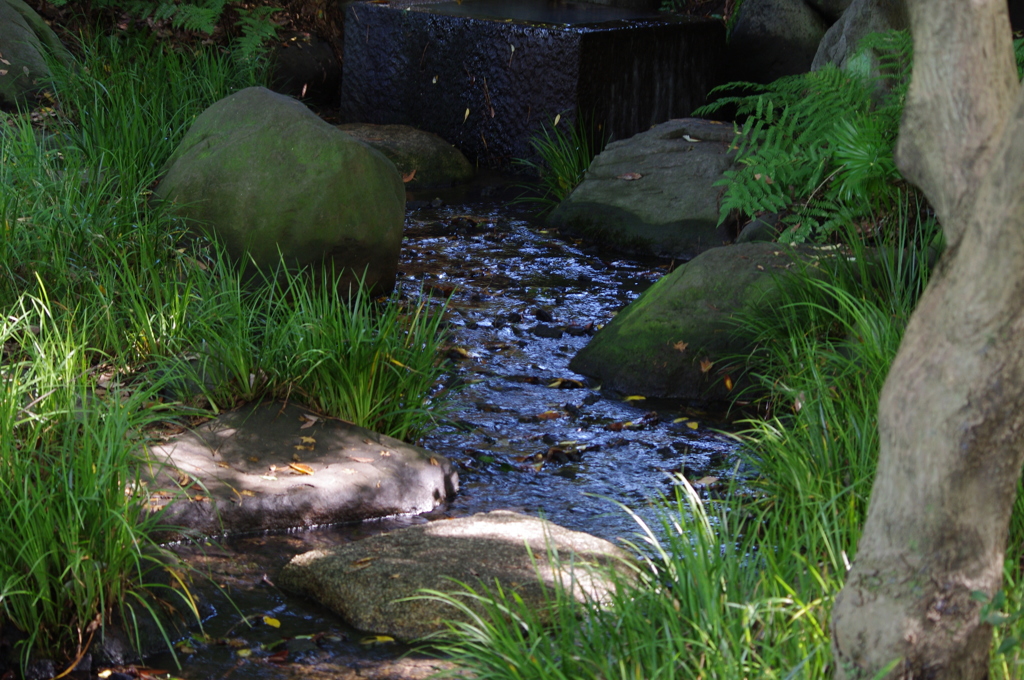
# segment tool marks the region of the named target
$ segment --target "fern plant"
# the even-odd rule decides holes
[[[912,42],[907,31],[868,35],[859,46],[862,54],[871,49],[876,56],[877,74],[828,66],[821,70],[782,78],[768,85],[735,83],[721,87],[717,91],[743,89],[751,94],[725,97],[695,112],[705,116],[727,106],[735,106],[739,117],[746,117],[734,140],[737,164],[719,183],[725,185],[720,218],[722,222],[734,211],[751,216],[767,212],[781,213],[784,241],[824,240],[852,226],[871,231],[899,206],[906,205],[914,190],[901,180],[892,155],[910,76]]]
[[[276,36],[277,26],[271,16],[282,8],[261,6],[255,7],[240,3],[230,3],[226,0],[195,0],[191,2],[174,0],[96,0],[92,6],[99,8],[116,8],[139,20],[152,19],[158,21],[168,21],[174,28],[211,35],[222,25],[226,16],[238,15],[238,19],[235,23],[239,35],[232,40],[235,53],[245,60],[250,60],[257,56],[268,41]],[[85,0],[52,0],[54,5],[60,7]]]

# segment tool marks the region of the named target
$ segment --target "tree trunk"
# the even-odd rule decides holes
[[[887,678],[976,679],[986,678],[992,629],[978,620],[980,605],[970,597],[975,590],[991,596],[1001,587],[1009,518],[1024,457],[1024,99],[1017,84],[1006,0],[910,0],[909,6],[916,50],[913,79],[901,128],[897,160],[905,176],[922,188],[936,210],[947,238],[947,251],[910,322],[884,388],[879,407],[880,450],[878,471],[856,560],[832,611],[835,678],[870,678],[892,661],[900,661]]]

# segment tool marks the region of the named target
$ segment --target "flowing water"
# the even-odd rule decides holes
[[[236,539],[217,545],[183,548],[192,563],[208,570],[214,582],[228,586],[237,610],[213,592],[205,629],[208,639],[187,643],[180,678],[293,678],[421,678],[432,672],[433,664],[419,657],[395,661],[403,647],[361,645],[364,634],[347,627],[322,607],[282,593],[272,585],[276,572],[294,554],[353,540],[404,525],[501,508],[541,515],[561,525],[611,539],[633,537],[638,527],[618,503],[656,524],[660,494],[669,493],[678,473],[709,488],[734,470],[736,443],[718,432],[729,424],[719,415],[690,410],[679,404],[601,391],[568,369],[569,360],[616,312],[671,269],[671,262],[622,258],[565,241],[497,198],[503,189],[486,184],[450,203],[411,201],[399,278],[402,289],[413,294],[421,288],[448,299],[449,357],[453,364],[451,424],[429,435],[423,445],[456,461],[462,490],[449,505],[425,516],[395,518],[330,529]],[[153,666],[173,668],[170,657],[151,659]],[[250,628],[241,621],[241,613],[257,624]],[[279,628],[264,622],[263,616],[280,623]],[[287,658],[273,652],[288,648]]]

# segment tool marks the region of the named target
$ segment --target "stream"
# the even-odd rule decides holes
[[[736,442],[720,432],[731,427],[725,415],[688,409],[678,403],[601,391],[567,369],[570,359],[604,323],[674,266],[668,261],[627,258],[559,238],[529,216],[529,210],[506,203],[510,192],[503,179],[486,177],[466,189],[410,197],[398,284],[409,295],[423,289],[448,300],[449,356],[454,368],[450,421],[420,443],[456,462],[461,491],[451,503],[423,516],[390,518],[319,530],[236,538],[219,543],[176,549],[232,596],[232,606],[212,584],[197,581],[195,586],[210,602],[203,630],[179,644],[180,671],[168,653],[149,659],[147,664],[182,678],[425,678],[445,665],[416,654],[398,658],[409,649],[397,644],[375,645],[324,608],[281,592],[273,584],[274,576],[292,556],[412,524],[501,508],[543,516],[560,525],[612,540],[636,536],[637,523],[617,505],[623,505],[654,526],[658,523],[659,494],[672,494],[673,476],[680,473],[703,488],[713,488],[736,467]]]

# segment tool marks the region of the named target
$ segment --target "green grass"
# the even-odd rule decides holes
[[[564,124],[558,128],[559,118],[550,128],[544,126],[530,138],[529,144],[538,159],[516,159],[516,164],[529,170],[539,177],[535,183],[523,186],[531,192],[519,198],[517,202],[534,204],[540,214],[550,212],[581,183],[593,159],[602,150],[605,141],[587,120],[579,119],[573,124]]]
[[[245,278],[217,244],[188,232],[179,219],[149,204],[150,191],[164,163],[198,114],[219,98],[262,80],[252,61],[236,62],[230,53],[215,48],[181,51],[138,37],[95,37],[79,47],[81,65],[70,70],[55,65],[53,106],[29,114],[0,114],[0,473],[0,510],[7,519],[0,531],[0,624],[20,630],[26,637],[17,650],[23,662],[33,654],[69,663],[118,616],[129,624],[162,599],[186,614],[192,607],[182,578],[167,586],[166,556],[149,539],[160,518],[148,515],[138,481],[138,455],[151,425],[206,406],[212,413],[250,399],[280,396],[401,438],[414,439],[434,424],[441,401],[431,393],[442,369],[437,359],[443,306],[416,295],[373,300],[362,288],[344,296],[332,276],[312,271],[281,271],[261,279]]]

